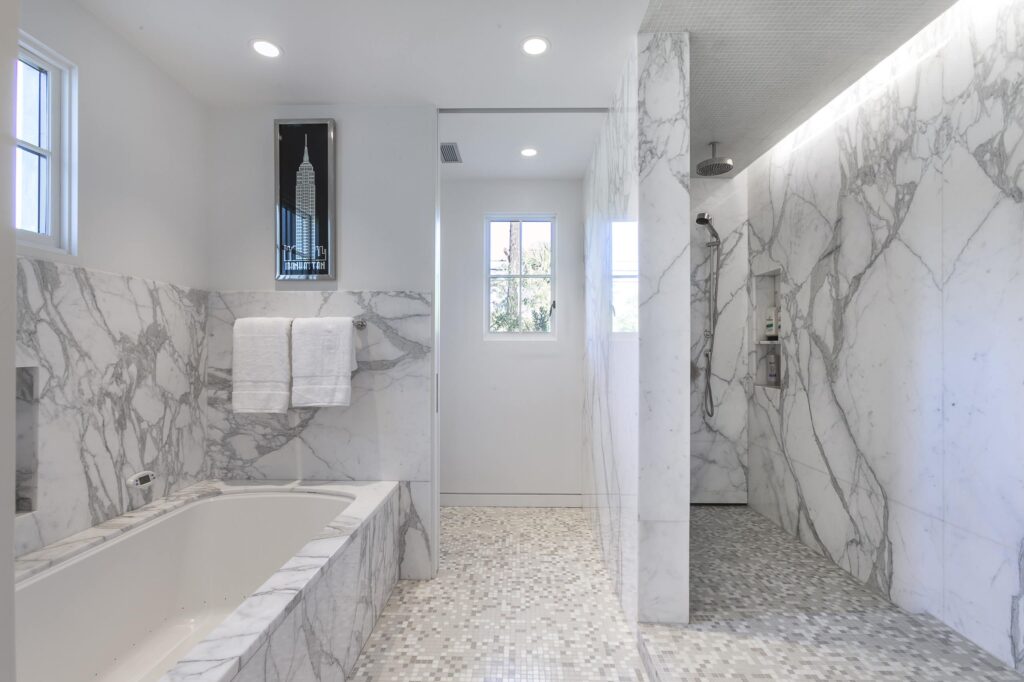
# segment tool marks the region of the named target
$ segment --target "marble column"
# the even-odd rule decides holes
[[[690,201],[689,34],[640,34],[638,44],[639,236],[639,361],[638,618],[642,622],[686,623],[689,617],[690,386]]]

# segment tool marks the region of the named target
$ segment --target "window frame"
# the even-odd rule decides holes
[[[553,213],[491,213],[486,215],[484,222],[484,239],[483,260],[484,264],[483,331],[485,340],[523,340],[546,341],[557,340],[557,248],[557,216]],[[550,275],[502,275],[492,276],[490,269],[491,237],[491,224],[495,222],[546,222],[550,224],[551,264]],[[490,325],[491,307],[491,279],[550,279],[551,283],[550,287],[552,306],[548,331],[527,331],[505,332],[492,330]]]
[[[19,33],[18,60],[47,73],[47,113],[49,142],[47,148],[38,147],[15,136],[15,146],[48,158],[49,181],[45,235],[16,227],[17,248],[44,252],[73,255],[77,254],[77,67],[65,58],[24,32]]]

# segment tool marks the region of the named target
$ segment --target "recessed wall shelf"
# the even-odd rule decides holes
[[[32,512],[36,507],[38,458],[37,445],[38,405],[37,387],[38,367],[17,367],[15,385],[16,463],[15,494],[16,514]]]
[[[781,333],[780,320],[781,316],[779,286],[781,271],[776,270],[754,276],[753,321],[751,328],[754,342],[755,354],[754,383],[758,386],[770,388],[780,388],[783,374],[781,337],[776,337]]]

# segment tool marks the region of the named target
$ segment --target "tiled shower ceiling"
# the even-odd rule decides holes
[[[714,0],[651,0],[640,31],[645,32],[691,31],[692,164],[710,156],[709,142],[720,141],[719,154],[734,158],[737,173],[949,7],[955,0]]]

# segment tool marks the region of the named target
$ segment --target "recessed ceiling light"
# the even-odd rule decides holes
[[[549,48],[549,44],[548,40],[542,37],[536,36],[525,39],[522,45],[522,50],[528,55],[535,56],[543,54]]]
[[[523,148],[520,153],[524,157],[531,158],[537,156],[538,152],[535,148]]]
[[[252,48],[259,54],[265,57],[274,58],[278,57],[281,53],[280,47],[266,40],[254,40],[251,44]]]

